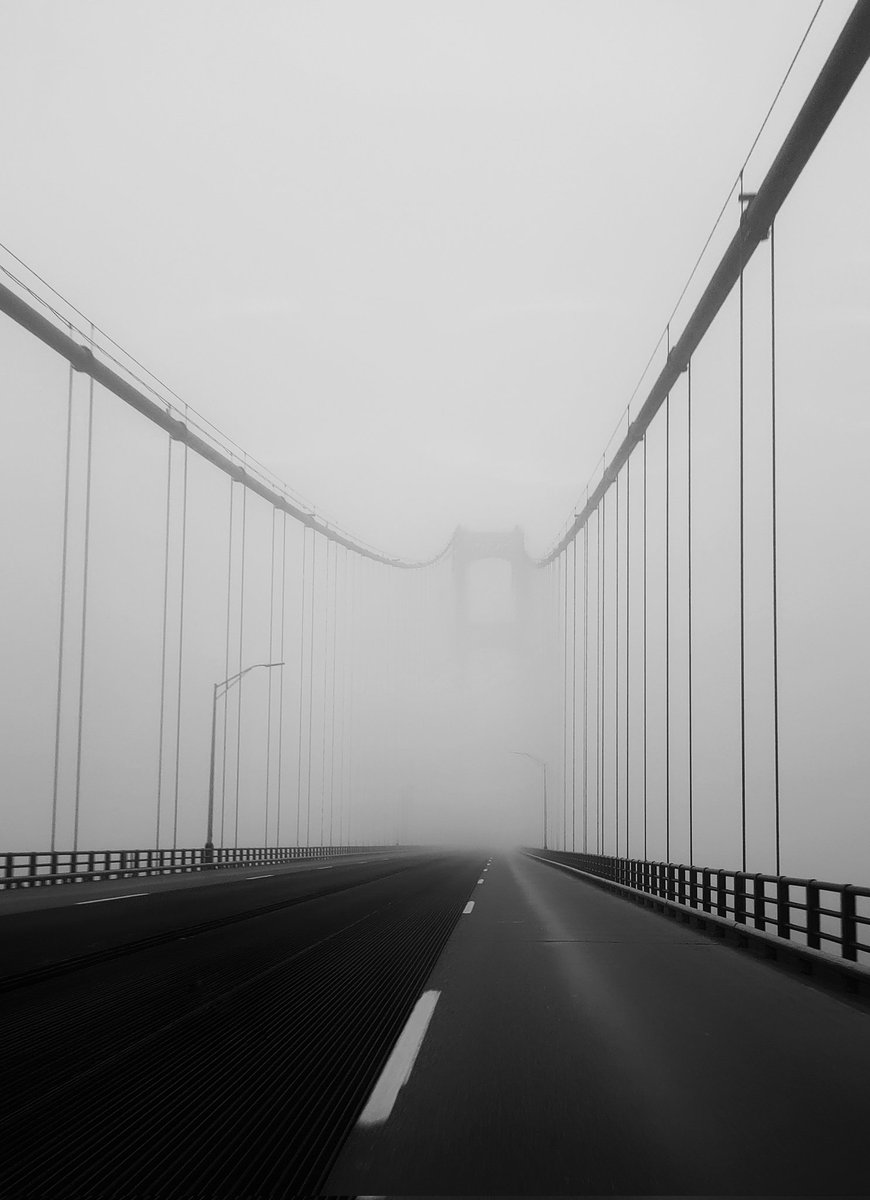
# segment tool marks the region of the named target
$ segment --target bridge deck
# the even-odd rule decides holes
[[[7,895],[0,904],[0,936],[6,949],[0,981],[0,1021],[4,1034],[4,1086],[0,1106],[0,1192],[8,1197],[301,1195],[315,1191],[383,1064],[479,874],[480,857],[405,852],[356,863],[342,859],[247,875],[261,878],[187,876],[46,889]]]
[[[426,986],[441,993],[411,1074],[384,1124],[355,1128],[326,1184],[328,1193],[393,1195],[504,1194],[863,1194],[868,1170],[865,1156],[870,1068],[870,1015],[807,983],[546,865],[518,856],[495,859]]]

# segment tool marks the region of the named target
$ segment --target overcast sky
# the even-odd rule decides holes
[[[554,542],[620,419],[816,8],[817,0],[320,0],[246,3],[99,0],[7,4],[0,17],[0,240],[196,409],[330,519],[389,553],[419,559],[440,550],[459,522],[482,530],[524,526],[532,554]],[[866,537],[870,303],[870,76],[866,71],[844,104],[776,221],[782,783],[788,870],[865,878],[862,848],[870,835],[870,554]],[[156,760],[166,439],[112,397],[98,395],[83,794],[88,821],[81,836],[147,844]],[[7,322],[0,326],[4,383],[0,509],[17,519],[6,523],[0,554],[10,568],[1,632],[9,682],[0,695],[0,756],[17,800],[11,835],[14,845],[44,845],[53,764],[66,374],[61,362]],[[732,296],[693,359],[696,790],[708,825],[698,852],[706,861],[736,863],[735,803],[739,795],[737,300]],[[755,866],[771,867],[772,723],[769,246],[749,265],[746,276],[747,704]],[[465,707],[482,718],[479,730],[456,701],[441,699],[448,734],[421,718],[429,745],[415,763],[441,803],[504,804],[504,789],[522,767],[526,821],[529,765],[513,749],[533,749],[557,762],[563,723],[545,690],[555,678],[530,688],[493,675]],[[200,839],[206,779],[211,685],[226,674],[227,480],[194,458],[192,465],[183,721],[180,723],[182,839]],[[654,735],[663,743],[664,640],[676,689],[674,789],[686,791],[685,381],[671,402],[671,592],[664,578],[662,419],[650,435],[650,714]],[[852,7],[850,0],[826,0],[764,134],[746,166],[744,188],[755,191]],[[244,654],[270,658],[269,531],[273,513],[261,501],[251,502]],[[69,628],[77,629],[86,379],[77,377]],[[672,327],[676,338],[740,216],[734,197]],[[261,768],[266,686],[252,685],[243,750]],[[62,810],[68,822],[77,675],[66,675]],[[479,744],[476,770],[441,788],[429,763],[461,764],[463,739]],[[536,719],[501,713],[491,696],[523,695]],[[414,702],[432,699],[432,673],[407,678]],[[392,722],[383,722],[381,776],[392,775]],[[381,678],[374,667],[365,697],[373,727]],[[259,784],[243,790],[259,838]],[[665,794],[661,755],[652,752],[657,804]],[[637,393],[637,405],[660,367],[663,345]],[[174,528],[181,526],[179,475],[174,478]],[[300,528],[291,529],[292,564],[301,549]],[[180,581],[172,575],[170,610],[175,615]]]
[[[325,514],[391,552],[417,556],[438,548],[458,521],[483,527],[523,524],[538,551],[552,539],[597,463],[805,28],[817,0],[460,0],[285,0],[281,2],[34,0],[5,6],[0,41],[0,135],[4,162],[0,238],[146,365]],[[746,183],[754,186],[851,7],[847,0],[827,0]]]

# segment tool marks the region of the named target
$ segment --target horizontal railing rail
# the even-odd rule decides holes
[[[534,853],[676,905],[712,915],[818,951],[830,953],[851,962],[866,961],[870,951],[870,887],[811,879],[563,851],[539,850]]]
[[[394,850],[395,846],[306,846],[251,848],[197,848],[63,851],[51,852],[0,852],[0,890],[21,887],[86,882],[97,880],[241,867],[279,865],[302,859],[313,859]]]

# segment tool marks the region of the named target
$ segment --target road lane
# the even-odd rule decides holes
[[[0,997],[0,1018],[4,1031],[4,1087],[0,1102],[0,1172],[5,1196],[141,1195],[218,1196],[307,1194],[316,1189],[325,1169],[382,1068],[480,871],[480,857],[434,853],[355,867],[368,874],[337,889],[332,880],[346,869],[308,877],[309,895],[294,904],[16,989]],[[260,898],[300,885],[298,876],[251,881]],[[77,918],[151,904],[151,897],[73,911]],[[200,903],[218,905],[230,886],[203,888]]]
[[[196,931],[204,925],[242,919],[275,905],[289,905],[413,868],[428,857],[420,852],[392,852],[372,858],[299,863],[257,879],[247,872],[221,872],[119,880],[98,884],[26,889],[0,895],[0,991],[11,977],[119,948]],[[44,892],[56,894],[44,900],[38,894]],[[107,903],[124,897],[124,904]]]
[[[122,877],[72,883],[0,888],[0,915],[46,908],[65,907],[91,897],[101,897],[136,888],[151,893],[223,885],[242,882],[262,871],[275,875],[304,874],[327,865],[357,865],[373,861],[384,861],[392,857],[406,857],[408,849],[390,847],[374,854],[370,851],[354,855],[337,855],[331,858],[296,859],[284,864],[248,864],[212,870],[194,870],[150,875],[130,873]]]
[[[864,1194],[868,1175],[865,1151],[870,1105],[870,1016],[830,994],[545,864],[519,856],[494,859],[485,888],[475,888],[475,908],[457,926],[426,986],[441,996],[409,1077],[388,1119],[375,1128],[356,1125],[325,1186],[329,1194],[409,1195],[492,1194]]]

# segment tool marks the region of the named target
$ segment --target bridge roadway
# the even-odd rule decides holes
[[[327,1194],[389,1195],[866,1195],[870,1178],[870,1014],[790,974],[560,870],[523,856],[496,857],[425,987],[440,994],[412,1069],[385,1121],[355,1127],[325,1185]]]
[[[0,1103],[0,1192],[4,1197],[99,1196],[489,1195],[866,1194],[870,1015],[841,998],[613,895],[574,875],[524,856],[395,852],[364,861],[339,859],[279,868],[37,889],[0,895],[0,1017],[4,1031],[4,1086]],[[428,995],[432,1019],[409,1040],[415,1002]],[[392,1046],[407,1052],[397,1070]]]
[[[5,1197],[296,1196],[315,1192],[383,1064],[479,875],[481,854],[395,852],[247,870],[142,878],[11,891],[0,894],[0,1026],[3,1030],[3,1087],[0,1093],[0,1196]]]

